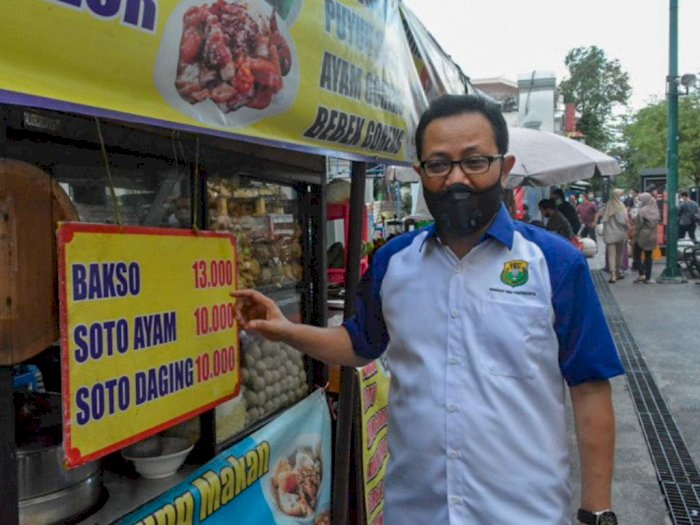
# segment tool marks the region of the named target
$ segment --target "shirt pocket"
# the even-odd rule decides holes
[[[482,303],[480,310],[478,353],[478,359],[480,366],[492,375],[524,379],[532,379],[541,363],[542,355],[546,348],[552,344],[551,339],[554,335],[549,315],[550,310],[547,306],[490,301]]]

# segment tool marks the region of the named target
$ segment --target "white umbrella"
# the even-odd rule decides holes
[[[537,186],[558,185],[592,177],[597,173],[601,175],[615,175],[621,172],[618,160],[582,143],[557,134],[525,128],[509,128],[509,153],[516,157],[516,162],[506,182],[508,189],[524,185]]]
[[[420,182],[420,177],[412,167],[400,166],[388,166],[386,170],[387,177],[389,181],[408,182],[412,183],[416,182]]]

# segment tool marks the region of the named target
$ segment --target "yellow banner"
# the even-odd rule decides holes
[[[363,367],[358,369],[361,410],[362,455],[363,469],[365,517],[367,525],[381,525],[383,521],[384,491],[384,481],[389,453],[388,448],[387,430],[388,416],[388,399],[390,383],[390,374],[379,359]]]
[[[119,118],[133,118],[220,133],[229,133],[254,142],[287,145],[300,150],[356,158],[413,162],[412,131],[426,102],[401,22],[397,0],[19,0],[0,2],[0,50],[0,100],[53,107],[51,101],[68,102],[76,112],[90,113],[94,109],[107,110]]]
[[[183,230],[63,223],[59,229],[59,259],[64,447],[68,466],[76,466],[95,459],[192,417],[238,394],[240,389],[239,344],[230,291],[236,288],[235,238],[229,234]]]

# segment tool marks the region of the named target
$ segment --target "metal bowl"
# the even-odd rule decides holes
[[[62,523],[81,514],[95,505],[99,499],[102,489],[101,472],[99,471],[91,476],[63,490],[50,493],[45,495],[19,501],[19,525],[52,524]]]
[[[92,476],[100,471],[101,461],[95,461],[70,470],[64,468],[62,444],[46,447],[35,445],[17,449],[18,485],[19,501],[44,495],[63,490]]]
[[[16,439],[19,444],[16,456],[18,479],[18,492],[20,524],[32,524],[63,523],[66,519],[76,516],[93,507],[101,495],[101,461],[95,461],[70,470],[64,466],[63,449],[61,441],[61,424],[60,393],[25,393],[15,395],[15,402],[17,410],[17,430]]]

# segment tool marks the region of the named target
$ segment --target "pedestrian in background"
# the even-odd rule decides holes
[[[611,197],[607,203],[602,214],[603,234],[603,239],[606,246],[606,252],[608,265],[610,276],[609,283],[614,283],[623,277],[621,271],[623,249],[623,245],[626,241],[628,224],[627,211],[621,200],[623,193],[623,189],[614,189]]]
[[[577,212],[583,225],[583,227],[580,233],[581,237],[588,237],[595,241],[597,240],[595,229],[599,218],[599,214],[594,194],[591,192],[586,195],[585,199],[577,208]]]
[[[556,205],[558,211],[566,218],[570,225],[574,235],[578,234],[581,227],[581,223],[575,208],[570,202],[565,199],[564,193],[561,188],[557,188],[552,191],[552,198]]]
[[[679,222],[678,231],[678,239],[684,239],[687,233],[692,242],[696,242],[696,237],[695,233],[698,209],[698,204],[689,197],[689,193],[683,190],[680,194],[680,201],[678,209]]]
[[[538,204],[538,206],[542,215],[545,219],[545,228],[549,231],[558,234],[571,241],[574,235],[570,224],[562,213],[557,209],[553,199],[542,199]]]
[[[628,221],[628,236],[626,244],[625,242],[626,256],[628,260],[631,255],[633,257],[635,240],[634,242],[634,231],[635,219],[638,213],[639,207],[639,195],[636,189],[630,189],[628,195],[625,199],[624,203],[627,209]],[[631,268],[632,271],[637,271],[636,262],[633,258]]]
[[[628,194],[625,198],[623,202],[626,208],[631,209],[638,207],[638,191],[632,187],[628,192]]]
[[[634,256],[635,266],[639,273],[639,277],[633,282],[650,284],[652,261],[652,253],[657,245],[657,230],[660,220],[660,215],[657,202],[650,193],[643,193],[639,195],[640,205],[638,212],[634,220]]]

